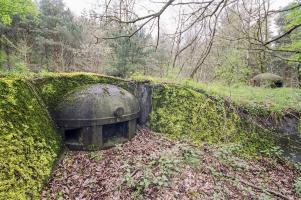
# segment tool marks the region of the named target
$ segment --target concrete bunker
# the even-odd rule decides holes
[[[253,86],[262,87],[267,87],[276,88],[283,87],[283,78],[277,75],[270,73],[262,73],[255,76],[251,79]]]
[[[138,99],[129,92],[117,86],[105,84],[95,84],[78,89],[66,95],[65,97],[58,105],[55,112],[55,119],[57,124],[64,134],[65,138],[65,143],[68,148],[74,150],[81,150],[104,149],[126,141],[132,138],[136,132],[137,119],[140,111]]]

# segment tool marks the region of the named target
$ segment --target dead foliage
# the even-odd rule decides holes
[[[140,129],[135,137],[129,142],[107,150],[92,152],[67,152],[65,158],[59,165],[42,193],[42,199],[79,199],[83,200],[98,199],[118,200],[123,199],[160,199],[164,200],[173,199],[277,199],[298,199],[294,187],[294,182],[299,173],[285,162],[274,162],[270,159],[264,158],[254,161],[243,160],[233,155],[235,148],[221,149],[207,146],[197,147],[175,141],[171,141],[146,129]]]

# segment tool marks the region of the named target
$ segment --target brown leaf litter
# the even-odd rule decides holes
[[[230,156],[215,148],[209,146],[195,147],[175,141],[168,140],[161,135],[153,133],[149,130],[140,128],[137,134],[131,141],[110,149],[92,152],[74,151],[68,151],[42,192],[41,199],[61,199],[84,200],[99,199],[108,200],[143,199],[169,200],[178,199],[184,200],[203,199],[269,199],[298,199],[294,186],[294,182],[299,173],[285,162],[275,162],[265,158],[255,161],[250,161]]]

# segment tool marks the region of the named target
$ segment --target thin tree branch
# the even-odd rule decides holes
[[[158,18],[157,27],[157,38],[156,43],[155,50],[157,50],[159,44],[160,34],[160,16],[158,16],[157,20]]]
[[[269,42],[264,43],[263,45],[265,46],[270,44],[286,36],[287,35],[288,35],[296,29],[300,27],[301,27],[301,23],[299,24],[298,24],[290,28],[289,30],[273,39],[268,41]]]
[[[247,181],[243,180],[240,178],[233,177],[225,174],[222,174],[222,176],[223,176],[234,181],[238,180],[239,181],[244,184],[254,188],[261,191],[267,191],[269,193],[286,200],[292,200],[292,199],[288,197],[277,191],[269,189],[265,189],[255,185]]]
[[[297,4],[297,5],[290,8],[279,10],[272,10],[267,13],[270,14],[285,12],[290,11],[301,7],[301,4]]]
[[[127,21],[125,21],[119,20],[120,23],[124,23],[128,24],[135,23],[139,21],[141,21],[149,18],[152,19],[159,17],[175,0],[170,0],[156,13],[152,13],[154,14],[147,15],[140,17],[137,18],[133,20]]]
[[[137,29],[129,35],[121,35],[113,37],[104,37],[101,39],[108,40],[112,39],[125,38],[130,38],[132,37],[143,28],[146,24],[152,20],[153,19],[149,19],[145,22]]]

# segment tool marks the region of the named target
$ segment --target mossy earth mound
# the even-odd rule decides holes
[[[215,144],[235,145],[238,154],[248,157],[254,157],[258,153],[265,152],[275,146],[273,136],[259,127],[243,120],[236,113],[225,101],[209,97],[207,94],[191,87],[172,84],[156,84],[146,81],[128,81],[112,77],[85,73],[50,74],[28,78],[0,77],[0,124],[1,128],[0,143],[1,158],[0,163],[1,173],[0,198],[7,199],[38,199],[43,183],[48,177],[61,149],[61,138],[49,114],[60,101],[64,100],[64,96],[68,93],[89,84],[102,83],[116,85],[135,93],[135,86],[143,84],[152,89],[152,109],[150,125],[154,131],[165,133],[172,138],[183,139],[198,144],[206,143]]]
[[[272,134],[267,130],[253,123],[240,118],[236,111],[236,108],[229,105],[223,100],[208,96],[205,92],[197,89],[185,86],[166,84],[155,88],[153,91],[153,110],[151,114],[151,126],[152,130],[170,135],[173,138],[188,140],[196,144],[200,144],[204,143],[209,144],[218,144],[235,145],[237,148],[237,153],[244,157],[254,157],[274,147],[276,142]]]
[[[1,129],[0,138],[0,199],[38,199],[40,191],[44,182],[50,174],[54,162],[60,152],[61,138],[57,132],[55,126],[39,96],[37,94],[33,85],[27,80],[16,78],[0,78],[0,125]]]

